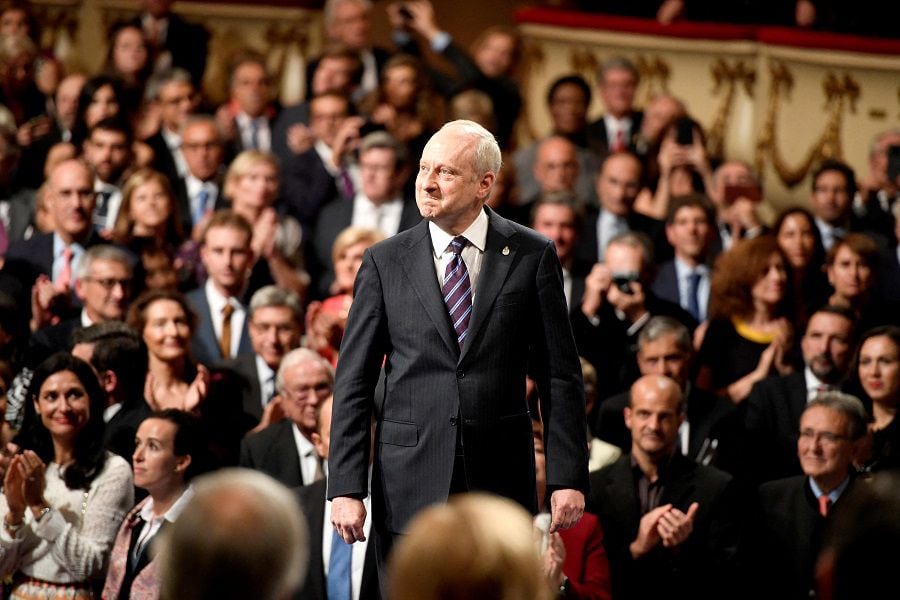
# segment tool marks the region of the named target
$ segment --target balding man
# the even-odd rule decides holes
[[[734,583],[728,578],[733,574],[739,539],[732,477],[714,468],[700,465],[682,455],[678,448],[679,430],[685,417],[685,407],[680,386],[673,380],[661,375],[645,375],[633,383],[629,404],[623,414],[632,439],[631,452],[612,464],[592,474],[588,510],[598,515],[604,526],[604,541],[613,577],[613,598],[720,598],[728,595]]]

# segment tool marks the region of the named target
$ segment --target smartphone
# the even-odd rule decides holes
[[[694,140],[694,122],[690,119],[682,116],[676,123],[676,144],[684,146],[689,146],[693,144]]]
[[[736,185],[734,186],[726,186],[724,192],[724,200],[726,205],[730,205],[739,198],[744,198],[756,203],[761,202],[761,190],[758,186],[750,185]]]
[[[640,276],[638,272],[630,271],[631,272],[613,273],[612,276],[612,283],[617,287],[619,291],[630,296],[634,294],[631,284],[638,281]]]
[[[890,145],[887,150],[888,162],[887,173],[890,180],[896,183],[900,175],[900,145]]]

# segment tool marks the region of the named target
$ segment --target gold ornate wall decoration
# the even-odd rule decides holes
[[[776,135],[776,125],[779,108],[783,95],[789,96],[794,82],[793,76],[782,62],[770,61],[771,86],[766,119],[757,142],[755,166],[761,172],[768,154],[775,172],[786,186],[793,187],[803,180],[814,165],[828,159],[843,160],[841,130],[845,109],[849,108],[851,113],[856,113],[856,102],[860,94],[859,83],[845,72],[841,77],[829,71],[822,83],[825,100],[824,108],[829,117],[821,135],[808,151],[805,159],[796,167],[789,167],[778,149]]]
[[[598,74],[600,62],[594,53],[590,50],[582,48],[574,48],[570,55],[570,62],[572,69],[583,77],[590,84],[595,84],[599,82]]]
[[[637,102],[641,105],[646,106],[650,100],[656,95],[662,93],[668,93],[668,83],[671,73],[671,69],[668,63],[657,55],[647,57],[643,55],[638,55],[635,60],[635,65],[640,75],[643,92],[643,102]]]
[[[711,74],[714,82],[712,94],[716,95],[724,89],[723,97],[712,124],[707,131],[707,150],[711,158],[718,160],[724,159],[724,145],[727,128],[736,92],[741,86],[749,97],[753,98],[756,79],[756,70],[741,60],[729,65],[724,59],[718,59],[711,67]]]
[[[277,82],[277,88],[279,92],[279,99],[283,106],[295,105],[305,97],[306,74],[306,57],[308,53],[309,40],[305,32],[309,24],[302,22],[285,25],[274,23],[270,24],[264,34],[266,42],[266,65],[269,72],[273,74],[273,82]]]
[[[529,106],[531,99],[525,91],[529,89],[531,80],[535,73],[542,71],[546,61],[546,53],[542,43],[532,39],[526,39],[518,72],[520,84],[520,90],[522,90],[522,109],[513,133],[513,139],[525,143],[535,140],[537,136],[535,127],[530,116]]]
[[[70,70],[82,66],[77,64],[75,49],[75,41],[78,22],[75,11],[67,6],[55,6],[47,4],[34,4],[33,9],[37,18],[41,24],[41,30],[40,49],[48,50],[55,56]]]

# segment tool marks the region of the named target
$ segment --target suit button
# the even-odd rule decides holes
[[[465,373],[462,371],[457,371],[457,375],[456,373],[458,379],[462,379],[465,378]]]
[[[454,416],[450,418],[450,425],[452,426],[456,426],[458,422],[458,418]]]

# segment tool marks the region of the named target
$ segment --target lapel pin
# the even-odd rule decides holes
[[[509,247],[508,246],[504,246],[501,252],[505,256],[509,255],[510,251]]]

